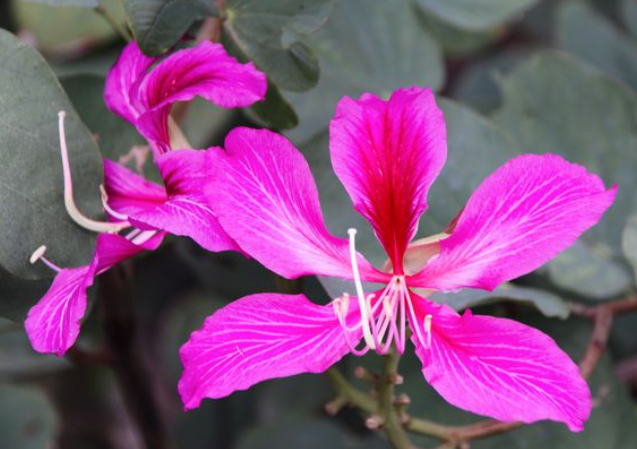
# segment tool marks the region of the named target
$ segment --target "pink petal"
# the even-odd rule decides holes
[[[128,121],[134,124],[139,116],[143,111],[139,102],[139,85],[145,76],[150,66],[155,62],[156,58],[145,56],[140,50],[135,42],[131,42],[124,49],[118,60],[112,68],[107,76],[104,95],[104,99],[108,108]]]
[[[132,257],[141,252],[147,250],[155,250],[160,244],[163,238],[163,233],[159,233],[141,244],[136,244],[129,240],[117,234],[101,234],[98,238],[96,250],[96,257],[98,260],[96,272],[100,274],[106,271],[121,262]]]
[[[226,151],[215,149],[215,169],[207,186],[207,194],[212,208],[224,228],[242,249],[273,271],[289,279],[313,274],[351,279],[352,275],[348,241],[331,235],[326,228],[320,208],[317,189],[306,161],[287,139],[271,131],[236,128],[226,138]],[[359,255],[360,275],[368,281],[389,279],[387,275],[376,271]]]
[[[37,351],[43,353],[52,353],[62,356],[75,342],[78,336],[80,328],[80,323],[85,314],[87,305],[87,290],[93,283],[95,276],[109,269],[118,263],[146,249],[155,249],[161,241],[161,234],[149,240],[142,245],[137,245],[118,235],[102,234],[98,238],[94,257],[90,265],[73,268],[64,269],[59,272],[44,297],[30,310],[25,323],[25,327],[33,348]]]
[[[236,243],[224,230],[208,205],[208,201],[204,194],[204,188],[213,171],[212,150],[205,151],[193,150],[180,150],[166,153],[157,159],[157,164],[165,184],[168,195],[168,199],[155,207],[140,211],[129,216],[130,223],[141,229],[159,229],[177,235],[190,237],[204,248],[213,251],[240,250]]]
[[[92,265],[60,270],[48,291],[36,305],[31,308],[25,322],[25,329],[34,349],[41,353],[53,353],[61,357],[75,342],[79,333],[81,320],[86,312],[87,300],[87,289],[93,284],[97,260],[94,258]]]
[[[441,251],[439,256],[431,259],[423,271],[408,280],[409,285],[448,291],[464,288],[479,288],[492,290],[502,283],[531,272],[571,245],[585,231],[597,223],[614,200],[616,188],[606,190],[600,178],[587,172],[585,168],[568,162],[558,156],[548,155],[522,155],[511,160],[486,179],[473,194],[459,218],[451,236],[440,242]]]
[[[556,344],[550,337],[540,331],[508,319],[472,315],[468,310],[462,317],[446,305],[438,306],[414,295],[413,301],[419,301],[417,305],[420,330],[424,332],[422,324],[424,315],[431,314],[431,345],[427,350],[416,337],[412,336],[417,354],[423,363],[423,373],[428,382],[451,404],[465,410],[507,422],[518,421],[529,423],[546,419],[563,422],[573,431],[581,431],[585,420],[589,417],[592,405],[590,392],[576,365]]]
[[[167,198],[166,193],[166,189],[158,184],[148,181],[138,174],[122,165],[108,159],[104,159],[104,187],[108,196],[108,204],[111,209],[118,213],[125,215],[132,215],[155,207],[166,202]]]
[[[330,125],[330,148],[334,170],[350,195],[357,211],[370,221],[381,243],[387,252],[396,272],[402,275],[402,258],[408,244],[416,232],[419,218],[427,208],[427,196],[429,188],[440,172],[446,159],[446,130],[443,116],[430,89],[413,88],[396,90],[388,101],[384,101],[370,94],[365,94],[358,101],[346,97],[339,102],[336,114]]]
[[[184,371],[178,387],[186,409],[192,409],[199,406],[203,398],[220,398],[239,390],[243,390],[263,380],[288,376],[307,372],[316,373],[324,371],[348,353],[348,347],[343,335],[343,331],[331,305],[321,306],[313,304],[302,295],[258,294],[240,299],[217,311],[206,320],[202,329],[194,332],[188,342],[183,345],[180,352]],[[356,315],[356,309],[350,306],[351,316]],[[361,340],[358,334],[355,343]]]
[[[171,104],[178,101],[188,101],[197,96],[204,98],[221,107],[230,108],[248,106],[264,98],[267,86],[265,75],[256,69],[252,63],[242,64],[225,52],[223,46],[209,42],[203,42],[196,47],[177,51],[158,64],[140,86],[141,98],[146,112],[140,119],[138,126],[141,133],[150,140],[169,145],[167,122]]]

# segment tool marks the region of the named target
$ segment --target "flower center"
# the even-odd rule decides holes
[[[350,239],[350,252],[353,274],[360,313],[360,318],[355,315],[349,318],[350,302],[350,295],[346,293],[334,300],[333,304],[336,315],[343,329],[350,351],[356,355],[363,355],[371,349],[382,355],[388,353],[393,343],[400,353],[404,352],[407,337],[406,322],[408,313],[420,343],[426,348],[430,348],[431,340],[431,330],[432,316],[427,314],[421,328],[404,275],[395,275],[380,294],[376,293],[366,295],[363,288],[358,267],[355,243],[356,230],[351,228],[348,232]],[[352,342],[350,338],[353,333],[357,334],[361,329],[365,346],[361,348],[356,348],[356,342]]]

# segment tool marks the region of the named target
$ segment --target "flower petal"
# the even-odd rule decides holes
[[[139,103],[138,89],[149,68],[156,60],[156,58],[146,56],[142,53],[137,44],[133,41],[126,46],[119,58],[108,74],[105,87],[104,98],[106,104],[108,108],[128,121],[134,124],[141,113],[144,112]]]
[[[309,167],[300,152],[285,138],[267,130],[236,128],[226,138],[226,151],[215,149],[215,169],[207,186],[207,194],[212,208],[224,228],[243,250],[273,271],[289,279],[313,274],[351,279],[352,273],[348,241],[331,235],[326,228],[320,208],[317,189]],[[365,280],[382,282],[390,277],[375,270],[359,255],[360,276]]]
[[[195,47],[177,51],[158,64],[144,80],[140,87],[140,96],[146,112],[139,120],[138,127],[141,133],[150,140],[162,144],[168,145],[170,141],[168,131],[168,117],[171,105],[178,101],[188,101],[197,96],[204,98],[221,107],[230,108],[248,106],[264,98],[267,87],[266,78],[252,63],[242,64],[227,54],[222,45],[209,42],[203,42]]]
[[[198,408],[203,398],[220,398],[238,390],[243,390],[263,380],[310,372],[315,373],[324,371],[348,353],[348,346],[343,335],[343,331],[332,306],[321,306],[310,303],[304,295],[257,294],[240,299],[219,310],[207,319],[202,329],[194,332],[189,340],[181,349],[180,354],[184,369],[179,385],[179,390],[186,409]],[[348,323],[357,317],[356,302],[352,301]],[[359,334],[356,338],[356,343],[361,339]]]
[[[412,298],[420,301],[417,306],[420,317],[432,314],[430,348],[425,348],[414,334],[412,340],[416,347],[416,352],[423,363],[423,373],[428,382],[451,404],[465,410],[507,422],[518,421],[529,423],[546,419],[563,422],[573,431],[581,431],[592,407],[590,391],[574,362],[556,344],[550,337],[540,331],[508,319],[472,315],[468,310],[462,317],[446,305],[438,306],[421,298]],[[423,319],[419,319],[421,332],[426,332],[422,326]]]
[[[441,170],[446,159],[446,130],[443,116],[430,89],[413,88],[396,90],[388,101],[384,101],[370,94],[365,94],[358,101],[346,97],[339,102],[336,114],[330,125],[330,148],[334,170],[350,195],[357,211],[369,220],[398,273],[402,275],[402,259],[407,246],[417,230],[418,220],[427,208],[427,195],[429,189]]]
[[[167,201],[167,195],[164,187],[149,181],[140,175],[116,162],[107,159],[103,159],[105,183],[105,189],[108,196],[108,203],[109,207],[118,213],[126,215],[133,215],[140,212],[157,207]]]
[[[87,300],[87,290],[93,283],[97,261],[95,258],[91,265],[60,270],[48,291],[36,305],[31,308],[25,322],[25,329],[33,347],[38,353],[52,353],[61,357],[75,342],[79,333],[81,320],[86,312]]]
[[[204,194],[204,188],[212,170],[212,150],[205,151],[195,150],[181,150],[168,152],[158,157],[157,163],[168,193],[168,199],[161,204],[136,213],[129,216],[129,222],[140,229],[159,229],[177,235],[190,237],[207,250],[213,251],[240,250],[238,246],[230,236],[224,230],[208,205],[208,201]]]
[[[118,263],[146,249],[155,249],[161,241],[161,235],[157,235],[141,245],[137,245],[119,235],[101,234],[98,238],[94,257],[90,265],[73,268],[62,269],[57,275],[48,291],[40,301],[30,310],[25,322],[25,328],[34,349],[42,353],[52,353],[62,356],[75,342],[78,336],[80,328],[80,323],[85,314],[87,305],[87,290],[93,283],[95,276],[109,269]]]
[[[606,190],[600,178],[587,172],[584,167],[570,163],[555,155],[519,155],[497,170],[479,186],[466,205],[450,237],[440,241],[441,249],[440,255],[431,259],[422,271],[408,280],[409,285],[452,292],[460,288],[479,288],[492,290],[502,283],[531,272],[574,243],[584,231],[596,224],[613,202],[616,188]]]

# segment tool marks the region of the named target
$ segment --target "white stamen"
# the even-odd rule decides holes
[[[153,230],[146,230],[148,231],[143,231],[138,234],[137,236],[133,237],[130,241],[136,245],[140,245],[145,243],[147,242],[157,234],[157,231]]]
[[[64,197],[66,210],[69,215],[79,226],[92,231],[100,233],[116,233],[131,226],[127,221],[113,223],[96,221],[89,218],[82,214],[78,209],[74,201],[72,179],[65,133],[65,129],[64,124],[66,115],[64,111],[59,111],[59,124],[60,148],[62,160],[64,180]]]
[[[111,208],[108,204],[108,195],[103,185],[101,183],[99,187],[100,188],[102,205],[108,214],[113,217],[124,221],[128,220],[127,216],[118,212]]]
[[[372,335],[369,322],[370,316],[370,312],[363,289],[357,262],[357,257],[355,245],[355,236],[357,232],[356,229],[350,228],[348,230],[350,246],[350,254],[354,280],[360,307],[362,328],[363,328],[363,334],[366,344],[372,349],[376,349],[376,347]]]
[[[424,329],[427,337],[427,341],[426,348],[427,349],[431,347],[431,335],[432,315],[428,313],[425,317],[424,322]]]
[[[59,272],[63,269],[61,268],[44,257],[44,255],[47,249],[46,245],[42,245],[35,250],[31,256],[29,260],[31,264],[35,264],[37,261],[41,261],[50,268],[55,271]]]

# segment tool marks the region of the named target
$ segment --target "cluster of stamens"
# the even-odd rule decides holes
[[[126,229],[132,228],[127,216],[112,209],[108,204],[108,197],[106,191],[102,185],[100,185],[101,198],[102,204],[106,212],[112,217],[119,221],[97,221],[85,216],[77,207],[74,200],[73,189],[72,176],[65,133],[65,119],[66,115],[63,110],[58,113],[59,121],[60,150],[62,162],[64,185],[64,201],[67,212],[74,222],[83,228],[93,232],[100,233],[116,234]],[[149,240],[158,233],[155,231],[142,231],[138,229],[133,229],[123,237],[137,245],[141,245]],[[57,272],[62,271],[60,267],[45,258],[46,246],[42,245],[30,256],[30,263],[33,264],[38,261],[42,261],[50,268]]]
[[[356,229],[349,229],[350,251],[353,275],[360,312],[360,319],[354,314],[348,319],[351,296],[346,292],[340,297],[335,299],[333,303],[335,313],[343,329],[346,341],[351,352],[356,355],[363,355],[371,349],[382,355],[387,353],[394,344],[399,354],[404,352],[407,334],[406,326],[407,312],[412,323],[418,322],[410,292],[403,275],[395,275],[380,294],[365,294],[362,283],[358,266],[355,244]],[[420,344],[425,348],[429,348],[431,344],[431,330],[432,316],[427,314],[421,328],[420,323],[413,327]],[[357,348],[357,342],[352,340],[352,335],[356,335],[362,330],[364,344],[363,348]]]

